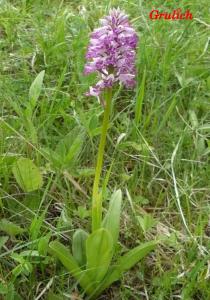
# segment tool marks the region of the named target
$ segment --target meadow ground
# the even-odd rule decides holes
[[[123,276],[122,280],[112,286],[98,299],[161,300],[177,299],[190,300],[210,300],[210,257],[209,253],[210,243],[210,167],[209,163],[210,145],[210,94],[209,15],[207,0],[181,1],[104,1],[8,0],[0,0],[0,218],[0,299],[50,299],[80,299],[78,285],[57,260],[47,252],[48,242],[56,237],[70,245],[73,232],[78,227],[89,229],[90,199],[103,109],[96,99],[83,95],[95,80],[94,76],[83,76],[85,53],[90,33],[98,24],[98,19],[106,14],[109,7],[120,7],[128,13],[140,37],[137,59],[137,90],[118,89],[115,93],[105,158],[104,173],[112,166],[104,202],[105,208],[113,190],[121,187],[123,194],[123,211],[121,226],[119,251],[160,236],[164,240],[153,252]],[[41,185],[38,170],[34,171],[35,184],[41,188],[30,192],[30,181],[25,189],[17,179],[18,175],[14,168],[15,162],[21,157],[32,160],[42,173],[43,181]],[[148,15],[153,7],[169,12],[179,6],[184,10],[189,7],[195,18],[191,21],[151,21]],[[39,99],[34,103],[30,98],[30,87],[36,76],[45,69],[44,82]]]

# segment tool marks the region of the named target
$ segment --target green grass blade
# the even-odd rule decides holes
[[[174,96],[168,109],[164,115],[163,114],[162,120],[157,130],[157,133],[164,127],[170,116],[174,110],[175,107],[177,103],[177,98],[178,97]]]
[[[139,123],[140,123],[142,115],[142,108],[144,96],[145,88],[146,71],[146,69],[145,68],[143,75],[143,76],[139,90],[138,95],[136,100],[135,113],[135,123],[137,127]]]

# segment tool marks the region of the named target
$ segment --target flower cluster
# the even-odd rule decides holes
[[[128,21],[128,16],[118,8],[110,10],[110,15],[100,20],[101,27],[92,32],[90,42],[86,56],[87,61],[84,72],[85,74],[89,74],[95,72],[99,74],[100,79],[94,87],[90,87],[90,91],[86,94],[89,95],[98,97],[105,88],[112,87],[117,82],[121,83],[127,87],[131,87],[135,86],[135,64],[136,48],[138,40],[137,34]]]

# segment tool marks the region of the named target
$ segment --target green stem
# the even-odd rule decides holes
[[[103,164],[104,152],[106,141],[107,132],[109,123],[109,119],[111,110],[112,89],[107,89],[106,93],[105,94],[105,107],[103,119],[102,128],[99,147],[98,149],[97,164],[96,162],[95,177],[93,186],[92,203],[92,231],[98,230],[97,229],[101,227],[102,213],[102,198],[100,193],[99,192],[99,186],[102,169]]]

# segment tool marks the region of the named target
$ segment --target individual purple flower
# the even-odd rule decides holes
[[[98,97],[106,87],[111,87],[117,82],[122,84],[127,87],[134,87],[136,83],[135,78],[135,66],[136,48],[138,40],[137,34],[128,21],[128,16],[118,8],[111,10],[108,16],[100,20],[101,27],[92,32],[86,56],[87,62],[85,66],[84,73],[89,74],[94,72],[98,72],[100,80],[94,87],[91,87],[87,95]]]

